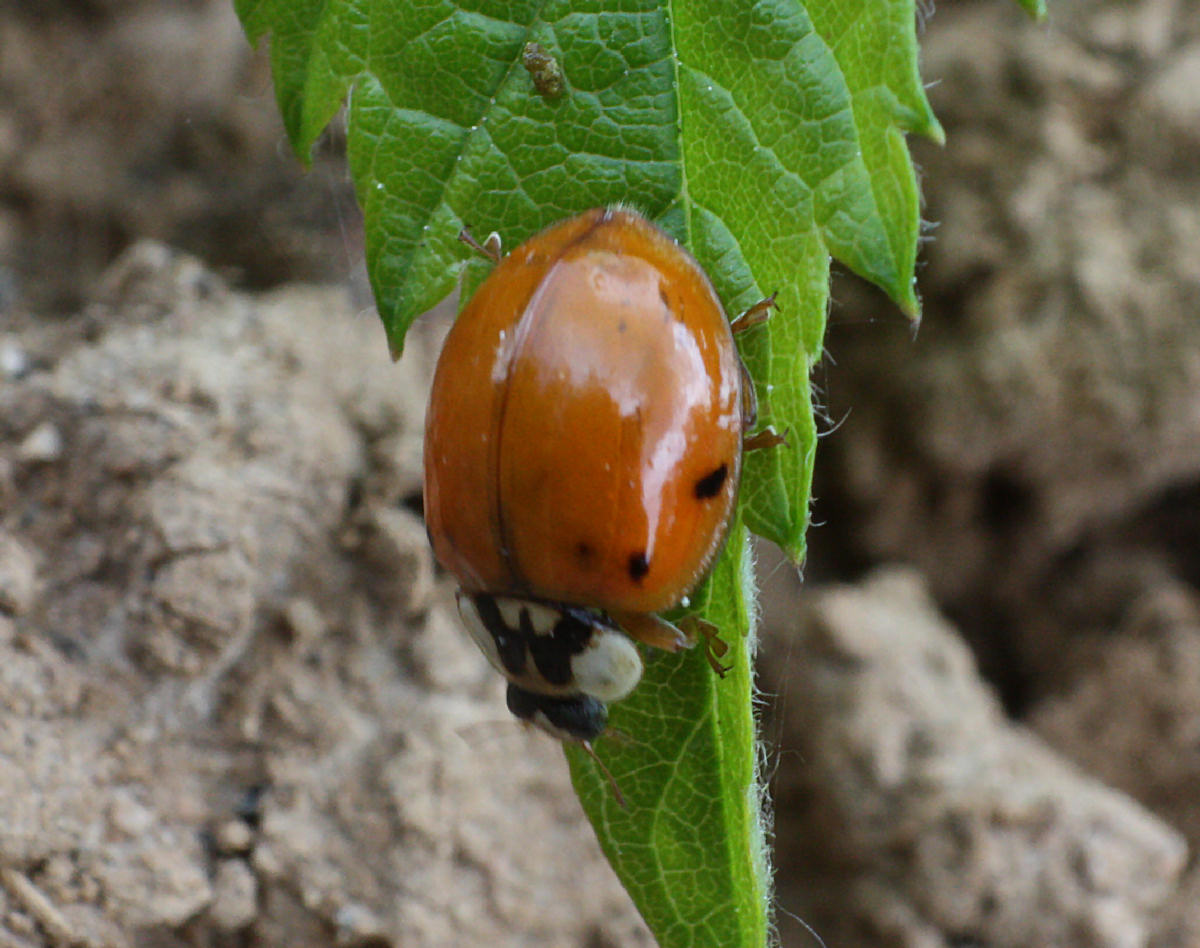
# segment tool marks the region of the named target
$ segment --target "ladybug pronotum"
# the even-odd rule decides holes
[[[754,399],[727,317],[709,281],[692,256],[632,209],[595,209],[548,228],[503,257],[460,314],[446,339],[435,373],[426,423],[424,510],[435,555],[462,585],[457,599],[464,624],[494,666],[509,681],[507,704],[514,714],[559,738],[588,742],[605,730],[608,703],[628,696],[642,676],[642,660],[631,638],[668,650],[689,646],[695,638],[655,614],[680,602],[704,576],[722,544],[738,490],[745,430],[753,423]],[[771,303],[765,301],[736,329],[760,320]]]

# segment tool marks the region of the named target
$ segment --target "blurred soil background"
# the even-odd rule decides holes
[[[456,625],[449,581],[432,566],[420,516],[420,450],[425,391],[446,314],[421,323],[393,366],[362,275],[361,227],[335,126],[303,174],[280,131],[264,55],[249,49],[226,0],[13,0],[0,4],[0,946],[635,946],[653,943],[605,863],[571,793],[559,748],[508,720],[499,681]],[[782,944],[914,948],[1200,948],[1200,432],[1200,5],[1193,0],[1052,0],[1051,23],[1035,27],[1002,0],[940,6],[924,26],[924,76],[949,138],[944,150],[914,141],[932,225],[920,275],[926,319],[916,335],[886,301],[849,276],[836,279],[826,358],[814,378],[826,414],[805,582],[764,547],[761,664],[768,771],[775,797],[779,924]]]

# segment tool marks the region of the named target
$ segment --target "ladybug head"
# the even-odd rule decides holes
[[[507,706],[516,717],[532,724],[559,740],[571,740],[588,742],[598,737],[604,730],[607,723],[608,711],[605,703],[588,695],[575,695],[567,697],[555,697],[528,691],[510,683],[507,692]]]

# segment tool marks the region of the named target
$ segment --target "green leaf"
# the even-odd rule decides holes
[[[739,514],[724,555],[692,605],[720,627],[734,670],[718,680],[700,652],[649,656],[644,683],[612,712],[614,728],[628,736],[602,739],[598,752],[615,774],[630,808],[618,808],[594,762],[568,748],[575,783],[605,851],[663,946],[760,946],[766,941],[768,890],[754,763],[751,668],[753,587],[745,527],[778,543],[797,562],[803,555],[816,434],[809,375],[822,350],[831,255],[883,288],[912,319],[920,314],[913,283],[919,196],[903,133],[942,138],[916,73],[915,0],[375,0],[234,0],[252,39],[269,32],[277,96],[293,146],[304,157],[348,93],[348,157],[366,221],[368,269],[393,352],[399,353],[410,322],[451,292],[462,275],[477,282],[481,269],[456,236],[464,226],[480,237],[497,230],[509,248],[558,219],[595,206],[625,201],[640,209],[693,250],[732,315],[775,291],[780,311],[738,340],[758,393],[760,423],[787,433],[787,446],[747,456]],[[532,42],[536,70],[523,65]]]
[[[912,284],[919,216],[917,187],[900,128],[942,135],[924,97],[915,66],[915,21],[911,3],[828,0],[803,6],[786,0],[745,5],[711,0],[676,5],[674,20],[683,158],[698,255],[707,265],[715,253],[731,264],[711,273],[728,307],[743,308],[767,292],[777,291],[781,313],[767,331],[747,340],[742,352],[758,384],[760,419],[788,435],[792,449],[747,457],[746,518],[751,529],[781,545],[795,560],[802,558],[815,437],[808,372],[820,355],[828,297],[829,253],[883,287],[914,319],[919,309]]]
[[[605,777],[579,747],[566,748],[579,798],[597,826],[601,845],[662,946],[763,946],[766,942],[769,893],[765,833],[759,805],[761,789],[757,780],[754,722],[750,710],[753,658],[753,609],[744,592],[753,584],[747,532],[739,522],[733,527],[726,551],[696,604],[706,616],[724,630],[746,629],[745,637],[726,639],[731,648],[724,660],[732,666],[724,680],[714,674],[699,647],[681,656],[658,655],[651,659],[644,681],[631,696],[613,707],[610,722],[613,734],[603,736],[597,749],[627,802],[622,807]]]
[[[744,340],[743,352],[758,386],[761,422],[788,433],[789,449],[749,456],[745,486],[747,524],[802,559],[815,436],[808,377],[823,339],[830,253],[885,288],[911,316],[918,312],[911,279],[918,224],[918,193],[901,130],[940,136],[916,75],[913,0],[823,0],[805,7],[791,0],[692,0],[667,6],[652,0],[628,0],[618,12],[598,3],[424,0],[236,0],[250,36],[270,31],[277,95],[296,150],[305,155],[350,89],[349,155],[366,222],[368,269],[393,351],[398,354],[411,321],[451,292],[471,257],[456,237],[462,228],[500,231],[509,247],[559,218],[599,204],[627,201],[653,216],[695,251],[733,312],[776,290],[782,314]],[[556,99],[541,96],[520,60],[530,42],[559,60],[567,92]]]

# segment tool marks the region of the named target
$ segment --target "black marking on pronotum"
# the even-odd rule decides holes
[[[662,303],[668,314],[670,314],[672,309],[669,297],[668,297],[666,292],[660,284],[659,289],[659,296]]]
[[[518,621],[520,634],[526,642],[531,642],[539,635],[538,630],[534,627],[528,606],[521,606],[520,608]]]
[[[559,686],[568,685],[573,677],[571,659],[584,649],[591,640],[594,632],[594,623],[589,616],[573,610],[564,613],[547,635],[531,635],[528,639],[529,652],[538,671],[549,684]],[[522,618],[526,615],[523,609]]]
[[[702,500],[711,499],[719,494],[728,476],[728,465],[723,463],[715,469],[698,480],[694,486],[694,492],[697,499]]]
[[[507,625],[493,597],[488,595],[477,595],[473,598],[483,624],[493,638],[500,661],[507,672],[513,675],[520,675],[524,673],[526,662],[526,644],[522,635]]]
[[[562,698],[536,694],[510,683],[507,690],[506,702],[510,712],[520,719],[536,723],[539,712],[548,723],[559,731],[576,739],[585,741],[594,739],[604,731],[607,721],[607,708],[604,703],[588,695],[579,695]]]
[[[649,561],[644,551],[640,551],[630,555],[628,561],[628,572],[631,579],[635,582],[640,582],[648,573],[650,566]]]
[[[553,631],[553,637],[561,646],[572,654],[577,654],[586,648],[598,627],[611,627],[610,623],[601,621],[599,617],[578,609],[568,608],[563,610],[561,617],[555,625]]]

